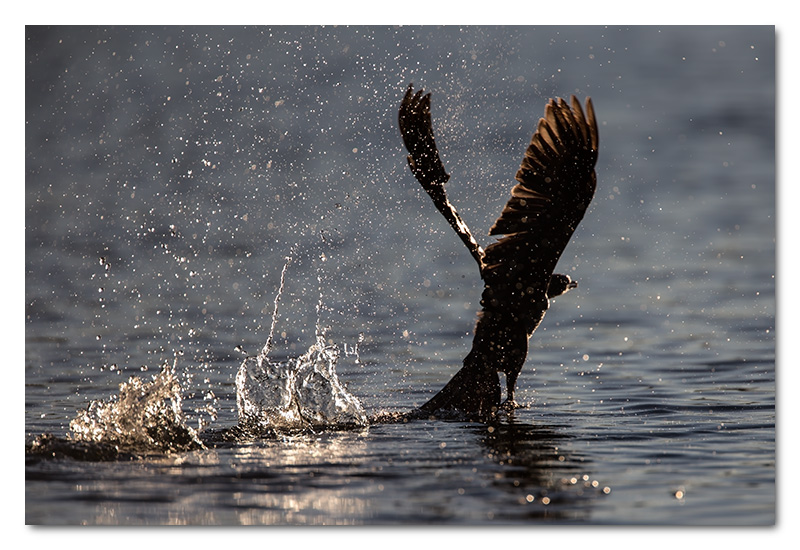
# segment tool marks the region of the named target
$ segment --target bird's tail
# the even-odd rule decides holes
[[[499,377],[495,369],[487,368],[483,362],[473,361],[471,353],[464,361],[464,365],[442,389],[431,399],[419,408],[420,412],[428,414],[447,411],[457,411],[462,413],[484,415],[492,414],[498,409],[501,399],[501,391]]]

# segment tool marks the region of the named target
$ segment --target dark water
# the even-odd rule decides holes
[[[558,265],[581,285],[554,303],[533,341],[516,398],[526,406],[496,423],[420,421],[234,441],[206,450],[103,462],[28,459],[25,470],[26,524],[496,524],[771,525],[776,521],[775,454],[775,36],[773,27],[493,28],[138,28],[26,29],[25,443],[44,432],[65,438],[71,420],[93,400],[110,398],[131,375],[147,379],[176,357],[188,423],[221,430],[237,423],[234,377],[245,352],[257,353],[266,339],[284,257],[294,248],[277,322],[273,354],[279,359],[302,354],[314,340],[318,314],[331,342],[359,348],[360,361],[343,354],[337,374],[370,414],[413,409],[445,384],[468,351],[481,285],[472,260],[407,170],[396,120],[397,107],[409,80],[433,92],[434,121],[452,200],[481,242],[508,197],[515,171],[546,100],[553,95],[592,95],[601,125],[597,196]]]

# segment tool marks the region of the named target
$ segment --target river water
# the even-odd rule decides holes
[[[397,109],[408,81],[433,92],[434,129],[450,179],[449,196],[481,243],[504,203],[536,122],[549,96],[591,95],[601,124],[597,195],[558,266],[581,286],[555,301],[532,341],[516,398],[524,407],[494,422],[419,420],[236,438],[197,449],[93,461],[25,455],[25,523],[52,525],[329,525],[526,525],[563,524],[765,526],[776,522],[775,293],[775,35],[773,27],[544,27],[28,28],[26,32],[25,335],[25,444],[41,435],[71,438],[70,422],[93,401],[111,399],[131,377],[150,382],[164,363],[175,365],[186,423],[204,438],[237,425],[236,374],[246,354],[258,354],[268,335],[285,257],[290,256],[270,355],[281,362],[301,355],[314,343],[319,329],[340,349],[337,377],[371,418],[420,406],[452,376],[469,350],[482,285],[472,259],[409,173],[396,121]]]

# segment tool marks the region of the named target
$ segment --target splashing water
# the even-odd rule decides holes
[[[147,382],[133,376],[121,384],[118,397],[107,400],[92,401],[87,409],[80,411],[70,424],[71,439],[79,442],[106,445],[133,452],[161,451],[166,452],[179,452],[204,448],[195,430],[186,425],[182,409],[182,390],[176,374],[177,358],[172,365],[165,364],[160,372]]]
[[[286,260],[281,276],[280,285],[275,299],[271,329],[266,344],[257,356],[245,358],[236,376],[237,403],[240,425],[260,430],[271,429],[296,429],[317,427],[366,426],[368,422],[365,411],[357,398],[348,392],[338,379],[335,368],[340,352],[336,345],[326,343],[324,330],[320,328],[319,315],[322,308],[321,296],[317,308],[316,341],[304,355],[281,362],[270,361],[268,355],[271,349],[279,300],[283,290],[286,270],[291,260],[291,255]],[[358,363],[357,344],[352,352],[345,349],[346,355],[354,355]]]
[[[336,344],[327,344],[323,332],[318,331],[316,341],[303,356],[283,362],[273,362],[264,354],[245,359],[236,376],[237,402],[240,424],[261,429],[289,429],[356,425],[367,426],[367,419],[364,409],[356,397],[349,393],[339,381],[335,369],[340,352]]]
[[[339,381],[335,369],[340,353],[337,345],[326,342],[325,331],[320,326],[321,296],[317,308],[316,341],[304,355],[281,362],[270,361],[267,355],[271,352],[278,308],[291,255],[283,268],[272,317],[272,323],[267,341],[258,355],[244,359],[236,375],[236,395],[240,428],[249,435],[285,430],[363,426],[368,425],[367,416],[360,402]],[[206,448],[197,431],[188,426],[182,410],[182,387],[176,374],[177,358],[172,365],[165,363],[160,372],[147,381],[133,376],[119,386],[119,394],[108,399],[93,401],[70,422],[70,433],[66,440],[47,434],[37,437],[28,448],[28,453],[44,456],[67,456],[82,460],[113,460],[121,456],[163,452],[182,452]],[[358,346],[364,338],[362,333],[353,349],[344,348],[345,356],[353,356],[358,365]],[[207,407],[204,411],[215,420],[217,411]],[[201,422],[197,430],[202,430],[206,422]]]

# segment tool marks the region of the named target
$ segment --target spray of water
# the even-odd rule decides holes
[[[341,353],[336,345],[326,341],[325,330],[321,328],[322,284],[320,279],[320,298],[318,303],[315,341],[304,355],[282,362],[270,361],[269,354],[272,349],[279,303],[284,288],[287,269],[291,261],[290,253],[283,268],[272,314],[272,322],[266,343],[257,356],[245,358],[236,375],[236,394],[240,427],[247,433],[272,433],[284,430],[365,426],[369,423],[361,402],[342,385],[336,373],[336,365]],[[182,452],[205,448],[199,433],[188,425],[182,409],[182,387],[177,377],[177,357],[172,364],[166,363],[149,381],[133,376],[119,386],[119,394],[108,399],[93,401],[72,420],[66,441],[45,434],[34,441],[28,452],[45,456],[69,456],[84,460],[110,460],[125,454],[137,455],[158,452]],[[352,350],[345,347],[345,355],[354,357],[358,364],[358,345],[363,339],[363,333]],[[216,410],[205,410],[215,419]]]
[[[293,248],[287,257],[285,257],[285,262],[281,272],[279,287],[275,297],[270,329],[267,341],[259,354],[266,357],[272,349],[274,332],[275,330],[278,311],[279,302],[285,286],[285,278],[287,270],[292,258]]]
[[[182,390],[176,374],[177,358],[174,363],[163,365],[162,370],[148,382],[134,376],[119,386],[119,395],[106,400],[92,401],[87,409],[80,411],[70,424],[71,439],[80,442],[105,445],[133,452],[146,452],[150,451],[177,452],[203,448],[197,432],[186,424],[182,409]]]
[[[367,426],[367,418],[361,403],[340,383],[335,369],[340,353],[336,344],[326,342],[325,331],[321,327],[320,317],[322,308],[321,288],[317,311],[316,340],[304,355],[280,363],[269,359],[280,297],[283,290],[286,270],[291,260],[289,255],[282,271],[280,284],[274,303],[272,324],[267,342],[259,354],[245,359],[237,372],[236,381],[238,415],[240,425],[249,429],[265,430],[302,429],[320,427],[351,426]],[[353,352],[357,354],[357,344]]]

